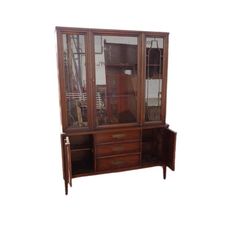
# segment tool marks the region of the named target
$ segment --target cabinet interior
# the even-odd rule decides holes
[[[91,135],[72,135],[74,136],[70,136],[71,152],[71,156],[72,174],[75,175],[93,172],[94,170],[94,166],[93,147],[93,136]]]

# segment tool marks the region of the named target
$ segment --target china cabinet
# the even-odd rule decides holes
[[[166,168],[175,169],[175,155],[176,133],[169,129],[166,120],[167,77],[168,55],[168,33],[162,32],[149,32],[118,30],[96,29],[56,27],[58,51],[58,63],[62,130],[61,139],[63,171],[65,184],[65,192],[68,193],[68,185],[72,185],[72,179],[77,177],[157,166],[161,166],[163,170],[163,177],[166,178]]]

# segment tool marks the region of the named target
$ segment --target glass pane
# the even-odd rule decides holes
[[[146,40],[146,68],[145,91],[145,121],[160,121],[161,117],[161,104],[162,82],[163,60],[163,38],[147,37]]]
[[[102,125],[137,122],[137,37],[109,36],[96,35],[94,38],[95,45],[96,91],[96,121],[97,125]]]
[[[87,89],[86,82],[85,49],[85,35],[68,35],[64,34],[63,37],[64,62],[66,94],[67,112],[68,126],[76,128],[80,127],[84,127],[88,126],[87,103]]]

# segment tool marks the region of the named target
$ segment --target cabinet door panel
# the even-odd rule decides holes
[[[72,185],[72,168],[71,155],[71,151],[69,137],[66,137],[64,140],[65,149],[64,147],[65,153],[65,178],[66,184],[70,184],[71,187]]]
[[[95,66],[96,99],[96,107],[95,111],[96,117],[96,126],[119,124],[122,123],[137,123],[138,119],[138,101],[137,103],[138,95],[138,37],[134,36],[98,35],[94,35],[94,42]]]
[[[85,51],[86,43],[86,39],[85,35],[81,34],[73,34],[75,35],[67,34],[63,34],[63,52],[64,74],[65,92],[67,115],[67,127],[72,128],[88,127],[88,104],[87,100],[88,96],[87,82],[86,63],[86,49]]]
[[[175,170],[175,157],[176,139],[177,133],[168,129],[164,129],[163,136],[163,154],[165,157],[166,163],[168,167],[172,170]]]
[[[153,37],[146,37],[146,47],[145,54],[146,52],[145,65],[145,73],[146,71],[145,78],[145,122],[161,121],[161,115],[162,99],[162,95],[163,73],[163,38]]]

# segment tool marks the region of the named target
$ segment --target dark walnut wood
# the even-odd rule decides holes
[[[176,133],[170,130],[165,120],[166,111],[167,76],[168,54],[168,32],[149,32],[117,30],[56,27],[58,51],[58,64],[62,129],[61,140],[63,173],[66,194],[68,194],[68,185],[72,186],[72,179],[78,177],[157,166],[161,166],[163,170],[163,178],[166,179],[166,167],[175,170],[175,157]]]

